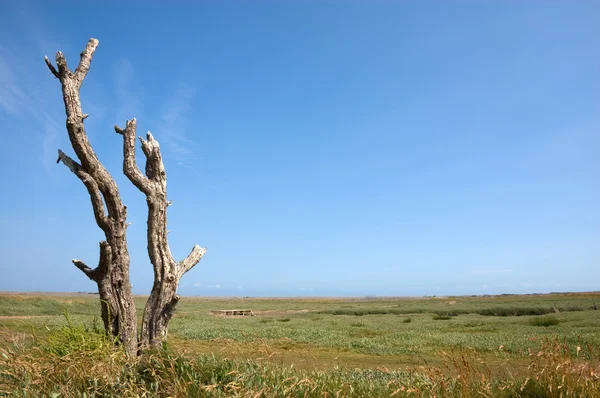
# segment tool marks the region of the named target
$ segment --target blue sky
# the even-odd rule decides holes
[[[588,1],[303,1],[125,2],[104,2],[102,8],[86,2],[3,2],[0,6],[0,130],[3,152],[0,162],[4,191],[0,198],[0,290],[93,291],[96,286],[69,262],[74,257],[96,264],[101,230],[95,225],[86,188],[65,166],[55,164],[58,147],[72,154],[66,133],[60,87],[44,65],[43,57],[63,50],[72,68],[90,36],[101,41],[81,91],[88,134],[101,160],[116,179],[129,212],[132,285],[136,293],[149,293],[153,274],[146,254],[144,197],[121,173],[121,140],[111,127],[136,116],[140,135],[149,129],[161,144],[168,177],[170,242],[175,258],[182,259],[195,243],[209,248],[203,261],[181,279],[180,292],[185,295],[294,296],[436,295],[598,290],[600,275],[600,98],[599,3]]]

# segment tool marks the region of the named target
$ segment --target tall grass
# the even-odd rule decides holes
[[[593,367],[600,357],[592,347],[568,345],[556,339],[544,339],[537,342],[537,349],[524,352],[523,357],[529,359],[529,366],[523,371],[512,369],[508,358],[503,375],[494,375],[476,350],[441,352],[443,367],[428,366],[417,371],[408,371],[381,369],[336,369],[328,371],[305,371],[247,360],[243,361],[217,358],[210,356],[189,357],[169,350],[149,351],[137,358],[127,358],[123,352],[91,327],[69,324],[63,328],[37,340],[35,346],[29,347],[14,342],[0,347],[0,396],[25,397],[103,397],[108,396],[131,397],[137,396],[152,397],[183,396],[188,397],[357,397],[415,397],[426,396],[463,397],[563,397],[572,396],[589,397],[600,396],[599,366]],[[506,357],[501,347],[497,354],[500,359]]]

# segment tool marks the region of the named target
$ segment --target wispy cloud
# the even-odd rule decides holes
[[[18,84],[18,79],[11,67],[9,65],[10,52],[6,48],[0,47],[0,106],[4,111],[10,115],[20,117],[27,113],[31,113],[30,106],[32,102],[30,97],[28,97]],[[15,62],[16,60],[12,59],[11,61]]]
[[[50,89],[49,84],[58,84],[49,75],[33,69],[33,65],[43,70],[44,66],[41,56],[38,63],[33,63],[30,55],[21,54],[17,48],[8,48],[0,46],[0,111],[5,113],[23,125],[25,136],[15,138],[25,140],[29,143],[40,138],[42,151],[39,157],[44,168],[50,176],[55,176],[56,172],[54,165],[57,150],[66,139],[63,134],[64,128],[59,121],[61,103],[55,104],[48,102],[47,97],[40,93],[46,88]],[[45,82],[40,77],[47,78]]]
[[[193,87],[185,83],[181,83],[166,104],[161,114],[161,120],[158,127],[159,141],[163,143],[167,149],[174,154],[178,165],[190,168],[193,168],[194,163],[198,159],[197,142],[190,137],[187,132],[187,122],[186,115],[190,112],[191,108],[190,103],[195,95],[196,91]]]
[[[133,65],[128,59],[122,58],[115,63],[113,67],[114,90],[116,98],[116,119],[115,123],[119,125],[124,125],[126,120],[134,118],[141,118],[142,103],[140,98],[141,94],[136,86],[135,73]]]

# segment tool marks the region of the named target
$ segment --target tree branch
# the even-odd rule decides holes
[[[82,261],[77,259],[73,259],[72,261],[75,266],[83,272],[91,280],[95,280],[94,270],[89,267]]]
[[[80,61],[77,67],[74,72],[74,79],[78,88],[81,87],[83,81],[89,70],[92,58],[95,51],[99,43],[98,39],[91,38],[88,42],[85,48],[80,55]]]
[[[87,116],[82,110],[80,98],[80,88],[83,81],[90,68],[92,57],[99,43],[97,39],[91,38],[80,56],[80,62],[73,73],[68,69],[67,62],[62,52],[57,52],[56,59],[57,70],[46,57],[46,63],[53,74],[60,79],[67,118],[66,126],[69,134],[69,139],[81,166],[95,181],[104,199],[109,218],[124,225],[125,221],[125,208],[122,204],[117,186],[114,180],[99,160],[90,143],[86,133],[83,121]]]
[[[135,143],[137,124],[136,119],[134,118],[127,121],[125,130],[117,126],[114,127],[115,131],[123,136],[123,152],[124,156],[123,165],[123,169],[124,173],[133,184],[144,193],[148,195],[151,193],[152,187],[150,180],[144,176],[137,166],[135,155]]]
[[[166,175],[159,143],[153,137],[149,130],[146,135],[146,141],[142,137],[138,137],[141,143],[141,147],[143,152],[146,157],[146,165],[145,169],[147,178],[159,186],[166,194]]]
[[[60,76],[58,72],[52,64],[48,57],[46,56],[44,57],[45,61],[46,65],[47,65],[51,72],[56,78],[60,78]]]
[[[95,218],[98,225],[105,233],[109,227],[105,211],[104,205],[97,182],[85,171],[81,165],[72,159],[59,149],[58,152],[59,154],[57,163],[61,161],[83,182],[87,189],[91,200]]]
[[[100,253],[98,266],[94,269],[92,269],[86,265],[83,261],[76,259],[72,260],[73,264],[88,276],[89,279],[96,281],[100,278],[107,274],[111,270],[112,254],[112,250],[109,244],[105,241],[100,241]]]
[[[158,140],[157,142],[152,136],[151,132],[148,131],[146,135],[146,139],[142,138],[143,137],[138,137],[141,144],[141,148],[147,159],[147,160],[151,160],[153,156],[155,148],[155,147],[159,148]]]
[[[59,51],[58,51],[56,55],[56,62],[58,69],[59,77],[62,78],[66,77],[70,72],[68,68],[67,62],[65,57],[63,53]]]
[[[202,248],[198,245],[194,245],[193,249],[187,257],[183,260],[178,263],[178,269],[179,277],[183,276],[187,272],[191,269],[197,264],[198,264],[201,259],[208,249]]]
[[[183,260],[177,263],[171,256],[167,236],[170,231],[167,228],[166,209],[173,202],[166,200],[166,174],[158,141],[148,132],[145,140],[139,136],[142,150],[146,157],[146,186],[153,188],[143,193],[146,193],[149,211],[148,216],[148,248],[151,260],[157,274],[171,275],[176,277],[177,283],[181,277],[198,263],[207,250],[195,245],[189,255]],[[129,130],[130,124],[127,130],[120,129],[116,131],[126,136],[126,141],[133,143],[133,131]],[[174,269],[170,269],[170,264],[176,265]],[[160,267],[164,267],[164,272],[159,272]],[[132,151],[131,144],[127,149]],[[138,184],[132,180],[138,188]],[[156,253],[162,253],[158,257]]]

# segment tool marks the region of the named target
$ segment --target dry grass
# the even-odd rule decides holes
[[[570,346],[556,339],[547,338],[535,342],[537,349],[524,352],[522,357],[530,363],[524,370],[511,368],[511,358],[500,346],[495,355],[503,362],[503,374],[499,376],[492,372],[486,360],[475,350],[467,350],[440,352],[441,366],[426,366],[414,371],[403,371],[381,368],[368,370],[340,368],[327,371],[308,371],[249,360],[221,359],[209,356],[194,357],[168,350],[148,352],[136,358],[129,358],[93,327],[69,325],[42,338],[38,338],[32,346],[24,344],[17,339],[0,347],[0,395],[19,397],[81,397],[119,396],[124,397],[160,397],[177,396],[200,397],[284,397],[291,396],[314,397],[386,396],[403,397],[573,397],[600,397],[600,367],[592,365],[600,359],[597,350],[588,346]],[[272,349],[265,346],[265,353]]]
[[[97,313],[97,297],[42,298],[0,297],[0,313],[13,315],[0,321],[0,396],[31,397],[183,396],[200,397],[282,397],[295,396],[318,397],[350,396],[379,397],[482,397],[600,397],[598,319],[596,311],[568,311],[546,315],[521,315],[513,309],[560,308],[584,308],[599,297],[596,293],[575,295],[487,298],[458,298],[450,308],[447,299],[405,300],[234,300],[182,299],[180,311],[172,323],[168,349],[147,353],[137,358],[128,358],[105,337],[98,323],[89,323],[90,316]],[[208,310],[249,304],[263,316],[234,319],[213,317]],[[443,320],[433,320],[434,316],[449,316],[449,308],[462,314]],[[339,310],[363,314],[334,316],[331,312]],[[71,320],[60,315],[64,310],[73,314]],[[487,308],[496,315],[477,314]],[[392,308],[408,315],[387,313]],[[45,315],[41,317],[21,318],[29,315]]]

